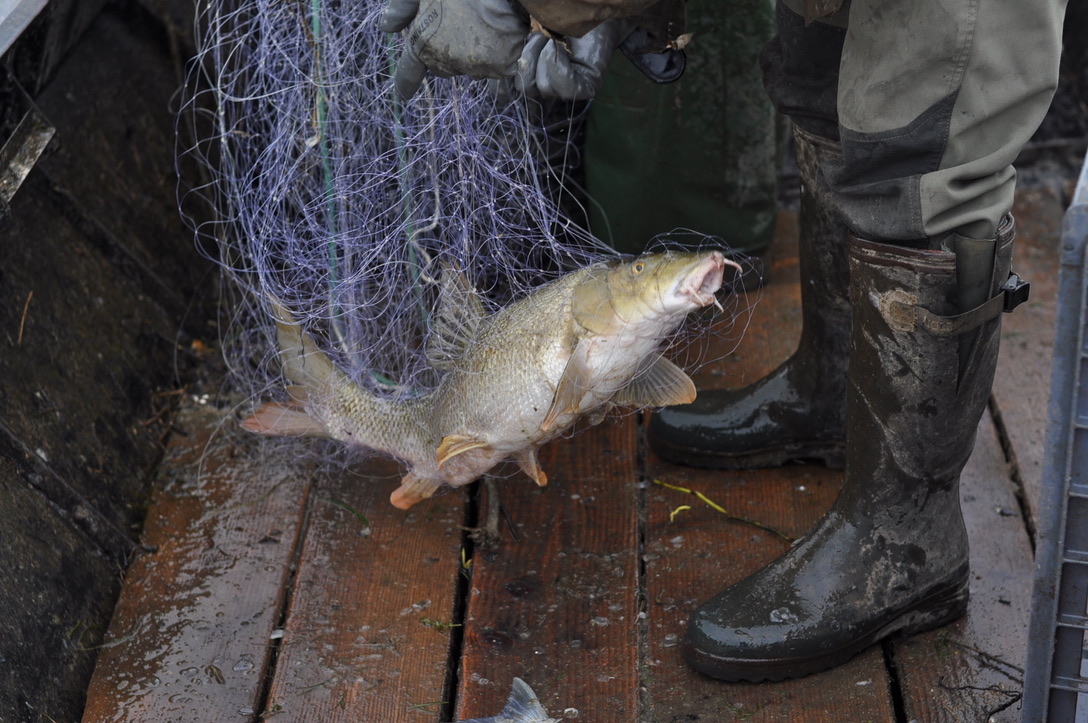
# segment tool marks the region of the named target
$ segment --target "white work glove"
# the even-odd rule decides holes
[[[529,31],[528,20],[518,14],[509,0],[391,0],[382,15],[380,27],[384,32],[397,32],[408,27],[406,46],[398,61],[395,76],[395,85],[401,97],[407,99],[415,94],[428,70],[440,77],[467,75],[475,79],[511,77],[516,71],[518,60]]]
[[[576,101],[591,99],[599,89],[616,48],[631,31],[631,25],[625,19],[614,19],[603,23],[579,38],[569,37],[565,43],[538,32],[531,33],[518,62],[518,69],[513,81],[514,88],[528,96]]]

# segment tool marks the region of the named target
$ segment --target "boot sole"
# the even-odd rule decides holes
[[[682,647],[683,656],[690,666],[703,675],[728,682],[774,682],[803,677],[830,669],[848,661],[866,649],[887,638],[912,635],[939,627],[960,618],[966,612],[969,594],[966,576],[961,582],[934,592],[931,596],[907,608],[882,625],[834,650],[813,655],[755,660],[744,658],[730,658],[715,656],[694,648],[686,639]]]
[[[666,461],[691,467],[728,470],[759,469],[777,467],[800,461],[821,461],[828,469],[841,470],[845,465],[845,445],[843,441],[833,442],[827,440],[797,441],[737,454],[679,445],[651,436],[650,441],[651,447]]]

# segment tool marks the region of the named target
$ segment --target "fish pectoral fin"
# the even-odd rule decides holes
[[[390,496],[390,502],[399,509],[406,510],[423,500],[431,497],[441,484],[429,478],[422,478],[409,471],[402,479],[401,484]]]
[[[263,405],[241,423],[242,427],[248,431],[268,436],[291,436],[328,437],[329,435],[323,424],[312,416],[298,402],[271,402]]]
[[[564,369],[553,396],[552,402],[540,427],[541,431],[549,431],[555,424],[559,416],[564,413],[577,414],[580,408],[581,403],[587,392],[591,387],[592,373],[586,362],[586,353],[582,346],[587,343],[583,340],[576,345]]]
[[[528,476],[539,486],[543,487],[548,484],[548,480],[547,476],[539,464],[536,454],[536,449],[531,447],[517,454],[515,458],[521,469]]]
[[[690,377],[675,364],[662,356],[657,355],[648,358],[629,383],[615,394],[611,401],[618,405],[637,408],[656,407],[692,403],[696,397],[696,388]]]
[[[490,443],[471,436],[456,434],[452,434],[443,438],[437,450],[437,462],[439,469],[452,458],[475,449],[488,448]]]

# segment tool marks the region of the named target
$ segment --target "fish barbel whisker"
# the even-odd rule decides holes
[[[723,258],[724,265],[733,268],[739,274],[743,274],[743,270],[740,264],[728,258]],[[718,298],[714,296],[711,303],[715,306],[718,311],[725,313],[725,309]]]

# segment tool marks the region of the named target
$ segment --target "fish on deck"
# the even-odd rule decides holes
[[[499,715],[481,719],[462,720],[456,723],[560,723],[559,719],[551,718],[534,693],[529,685],[519,678],[515,677],[513,681],[511,694],[503,710]]]
[[[290,401],[265,403],[243,422],[244,429],[261,434],[328,437],[388,454],[406,463],[408,470],[390,501],[403,510],[432,495],[441,484],[456,487],[470,483],[510,458],[541,487],[548,481],[536,458],[537,449],[572,427],[582,416],[598,422],[615,405],[640,409],[692,402],[696,394],[693,382],[681,369],[660,354],[659,348],[693,310],[715,303],[726,266],[741,268],[718,251],[664,253],[599,263],[565,274],[494,314],[487,314],[477,293],[459,273],[449,270],[442,275],[437,311],[426,349],[428,363],[444,373],[436,388],[417,398],[393,401],[368,392],[339,370],[282,306],[273,302],[281,364],[287,380]]]

